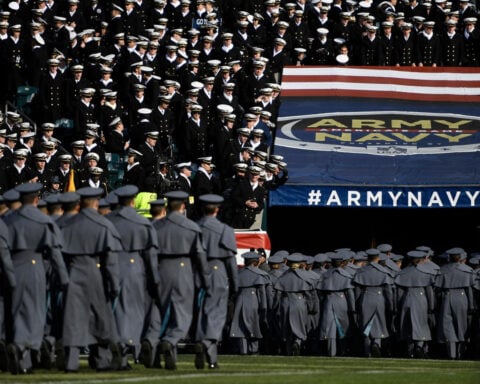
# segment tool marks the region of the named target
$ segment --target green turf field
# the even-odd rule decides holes
[[[167,371],[163,369],[148,369],[136,364],[131,371],[98,373],[86,367],[86,363],[82,361],[80,373],[68,374],[54,370],[50,371],[36,371],[33,375],[18,376],[7,373],[0,373],[0,383],[64,383],[75,382],[84,384],[91,383],[168,383],[223,384],[246,383],[251,384],[290,383],[295,384],[326,383],[345,384],[349,383],[360,384],[385,384],[389,383],[402,384],[422,383],[435,384],[480,384],[480,362],[474,361],[421,360],[311,357],[263,356],[244,356],[220,355],[219,360],[220,369],[213,371],[207,369],[198,371],[193,367],[193,355],[179,354],[178,371]]]

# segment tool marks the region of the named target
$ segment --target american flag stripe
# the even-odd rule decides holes
[[[282,95],[289,96],[340,96],[381,98],[431,101],[480,102],[480,68],[415,68],[411,67],[395,69],[383,67],[285,67],[283,75],[282,88]]]

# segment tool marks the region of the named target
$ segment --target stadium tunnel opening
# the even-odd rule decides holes
[[[271,240],[272,252],[282,249],[292,252],[299,252],[313,256],[318,253],[332,251],[338,248],[348,247],[355,251],[364,250],[382,243],[392,244],[394,253],[405,255],[409,251],[420,245],[430,246],[437,255],[453,247],[462,247],[469,253],[480,252],[480,208],[407,209],[367,208],[346,208],[278,207],[268,207],[267,220],[267,231]]]

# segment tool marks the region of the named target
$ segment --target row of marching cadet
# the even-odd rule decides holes
[[[278,250],[267,259],[258,250],[243,253],[244,265],[239,268],[236,261],[237,246],[234,229],[218,219],[224,197],[214,194],[200,195],[201,215],[196,222],[186,216],[189,194],[180,190],[167,192],[166,196],[150,202],[152,219],[139,216],[134,207],[138,186],[126,185],[115,190],[118,201],[105,216],[99,212],[101,188],[86,187],[59,195],[62,211],[48,215],[38,208],[41,183],[23,183],[16,187],[22,205],[1,216],[0,245],[2,265],[2,331],[0,349],[1,368],[16,374],[30,374],[35,369],[57,367],[69,373],[79,372],[81,354],[88,353],[88,366],[98,371],[129,370],[139,363],[149,368],[177,369],[179,348],[186,343],[193,347],[195,368],[219,369],[219,357],[222,353],[348,356],[396,357],[465,359],[478,357],[479,255],[468,255],[462,248],[454,247],[437,256],[429,247],[421,246],[404,256],[393,253],[388,243],[358,253],[346,248],[311,256]]]
[[[358,252],[344,247],[333,252],[320,253],[313,257],[302,254],[277,251],[268,260],[268,269],[261,274],[265,276],[266,301],[261,304],[259,329],[263,331],[244,353],[256,353],[261,350],[290,355],[305,354],[335,356],[345,356],[472,359],[479,356],[478,346],[480,283],[479,265],[480,255],[474,253],[468,258],[464,249],[457,247],[449,249],[440,255],[435,255],[430,247],[420,246],[403,256],[393,252],[390,244],[381,244],[377,247]],[[256,271],[263,265],[256,254],[246,254],[246,264]],[[249,339],[247,331],[244,336]],[[247,272],[241,271],[240,276]]]

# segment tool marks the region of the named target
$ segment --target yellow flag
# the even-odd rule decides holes
[[[76,191],[76,188],[74,178],[74,170],[72,169],[70,169],[69,178],[67,183],[65,187],[65,192],[72,192]]]

